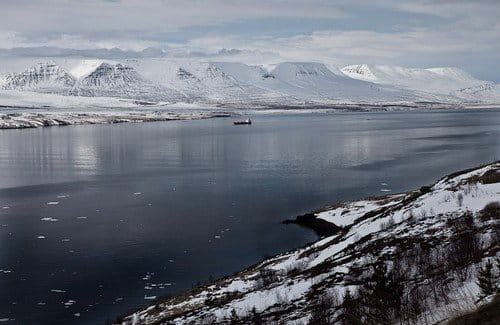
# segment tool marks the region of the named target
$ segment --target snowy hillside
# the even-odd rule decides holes
[[[500,256],[500,161],[487,166],[451,174],[432,186],[425,186],[416,191],[338,204],[318,212],[298,217],[294,222],[328,233],[322,239],[303,248],[270,258],[237,274],[173,297],[160,299],[150,306],[117,320],[116,324],[197,323],[243,324],[256,323],[320,324],[343,323],[350,324],[349,319],[363,320],[375,324],[405,323],[412,324],[434,324],[452,317],[458,312],[474,309],[479,297],[484,297],[480,303],[488,302],[490,296],[485,297],[476,284],[479,267],[489,258]]]
[[[204,62],[191,60],[159,58],[126,59],[121,62],[95,59],[54,59],[40,64],[24,59],[0,66],[0,105],[4,105],[2,90],[18,91],[20,98],[26,91],[83,97],[108,97],[138,100],[156,103],[160,102],[175,103],[180,102],[245,107],[356,105],[412,105],[416,107],[426,107],[432,103],[443,105],[500,103],[500,87],[495,83],[479,80],[456,68],[412,69],[390,66],[377,66],[359,65],[345,67],[341,70],[314,62],[284,62],[269,66],[261,66],[232,62]],[[10,66],[15,71],[8,71]]]
[[[59,92],[67,90],[75,85],[76,79],[59,66],[54,63],[40,63],[20,73],[15,73],[7,75],[5,78],[2,86],[6,89],[29,90],[34,90],[44,92]]]
[[[105,62],[94,60],[84,60],[67,70],[53,62],[38,63],[22,72],[8,74],[1,85],[3,89],[10,90],[60,94],[61,95],[91,97],[113,97],[175,102],[187,99],[183,95],[171,89],[162,87],[142,78],[133,68],[119,63]]]
[[[237,103],[258,101],[266,96],[266,90],[250,85],[223,71],[220,66],[214,63],[207,62],[185,61],[174,61],[159,59],[153,59],[149,60],[135,60],[132,62],[127,62],[139,71],[144,77],[154,81],[166,87],[174,89],[183,94],[188,98],[193,100],[224,104],[225,103]]]
[[[396,87],[436,94],[454,96],[462,100],[481,102],[491,102],[496,103],[500,102],[500,88],[494,82],[480,80],[473,77],[464,71],[457,68],[449,68],[451,67],[440,68],[420,69],[381,65],[376,66],[364,64],[354,65],[343,67],[341,71],[351,78],[367,81],[374,83],[389,85]]]
[[[174,102],[186,99],[183,95],[176,91],[153,83],[153,82],[144,79],[133,68],[120,63],[112,64],[104,62],[95,67],[89,74],[84,74],[77,82],[75,86],[69,93],[71,95],[95,97],[105,96],[110,97],[117,97],[141,99],[147,100],[168,101]],[[75,69],[79,72],[83,70]]]

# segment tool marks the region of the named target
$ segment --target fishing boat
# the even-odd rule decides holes
[[[245,119],[247,120],[239,121],[234,121],[233,124],[236,125],[251,125],[252,123],[250,119]]]

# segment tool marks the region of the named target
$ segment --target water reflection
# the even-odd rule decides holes
[[[165,294],[185,289],[199,281],[233,272],[268,255],[302,245],[314,239],[314,235],[302,229],[280,225],[280,220],[338,201],[379,194],[383,183],[394,192],[410,189],[432,181],[450,171],[489,161],[499,156],[500,115],[498,109],[460,112],[434,112],[331,114],[288,116],[255,116],[252,127],[235,127],[226,119],[119,125],[67,127],[0,132],[0,209],[0,226],[0,269],[12,271],[0,274],[0,318],[15,318],[22,324],[100,323],[144,302],[144,297]],[[151,290],[151,283],[164,283]],[[67,306],[68,299],[77,301]]]

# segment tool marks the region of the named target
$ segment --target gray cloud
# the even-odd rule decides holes
[[[79,0],[2,0],[0,4],[0,12],[6,13],[0,21],[0,54],[6,56],[75,56],[113,58],[156,56],[212,58],[224,60],[241,60],[253,63],[267,63],[278,60],[320,61],[339,65],[364,62],[376,64],[391,64],[429,66],[450,62],[462,66],[467,66],[481,75],[498,80],[500,76],[487,65],[500,60],[500,1],[494,0],[469,1],[463,0],[382,0],[378,1],[358,0],[257,0],[253,1],[233,0]],[[265,29],[259,28],[264,21],[269,31],[281,21],[285,20],[299,30],[305,19],[327,21],[317,30],[310,32],[298,32],[292,36],[269,36]],[[186,28],[202,28],[216,25],[225,33],[198,33],[196,38],[180,37],[174,43],[168,35],[182,36]],[[383,30],[369,27],[384,24],[387,17],[404,14],[411,23],[388,26]],[[229,28],[236,22],[245,22],[250,31]],[[358,20],[366,21],[362,28],[348,28]],[[329,27],[328,21],[340,21],[343,28]],[[487,58],[483,64],[479,58]]]

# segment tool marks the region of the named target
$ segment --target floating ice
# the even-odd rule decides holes
[[[64,293],[67,291],[64,290],[56,289],[52,289],[49,291],[56,293]]]
[[[59,220],[57,218],[49,217],[45,217],[40,219],[43,221],[56,222]]]
[[[381,192],[389,192],[392,190],[388,189],[380,189]]]
[[[145,296],[144,299],[147,300],[152,300],[156,299],[156,296]]]

